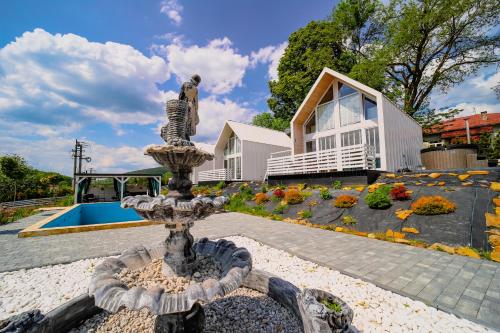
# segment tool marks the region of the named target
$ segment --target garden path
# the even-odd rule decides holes
[[[420,300],[430,305],[500,330],[500,264],[456,255],[361,237],[275,221],[237,213],[225,213],[211,216],[207,220],[196,223],[192,230],[193,236],[215,238],[236,235],[249,237],[275,248],[281,249],[302,258],[375,284],[380,287],[414,299]],[[130,247],[143,244],[154,244],[164,240],[166,233],[161,225],[28,238],[17,238],[17,232],[55,212],[46,212],[0,227],[0,247],[2,251],[0,258],[0,271],[16,270],[74,261],[86,258],[115,255]]]

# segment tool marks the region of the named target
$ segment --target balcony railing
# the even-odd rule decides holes
[[[212,181],[231,180],[231,170],[229,169],[213,169],[215,170],[200,171],[198,175],[198,181]]]
[[[267,161],[267,176],[276,175],[299,174],[315,173],[348,170],[371,169],[375,169],[375,147],[362,144],[301,154],[291,155],[291,151],[274,153]]]

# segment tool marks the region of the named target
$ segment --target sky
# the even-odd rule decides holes
[[[87,154],[93,161],[84,164],[84,168],[100,172],[120,172],[158,166],[151,158],[142,154],[146,145],[163,143],[158,132],[166,120],[164,101],[177,97],[180,84],[196,72],[201,76],[199,113],[200,121],[193,142],[214,143],[226,119],[249,123],[255,114],[267,111],[268,81],[277,77],[276,69],[290,34],[311,21],[327,18],[337,1],[313,0],[259,0],[245,1],[223,0],[128,0],[70,1],[64,0],[42,1],[13,0],[0,2],[0,136],[0,154],[20,154],[35,168],[72,174],[71,150],[76,139],[88,142]],[[491,88],[500,81],[500,76],[495,67],[491,66],[483,69],[464,83],[444,93],[434,92],[431,99],[431,107],[461,107],[464,115],[482,111],[499,112],[497,99]]]

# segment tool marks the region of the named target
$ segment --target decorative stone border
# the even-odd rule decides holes
[[[194,251],[199,255],[211,256],[221,264],[223,269],[223,276],[220,280],[208,279],[200,283],[190,285],[184,292],[176,294],[166,294],[163,288],[155,287],[148,289],[141,287],[134,287],[130,289],[114,276],[123,269],[127,268],[133,270],[146,266],[153,260],[163,258],[166,248],[162,245],[149,249],[142,247],[138,247],[125,251],[120,257],[107,259],[96,268],[91,280],[89,288],[89,295],[95,297],[95,305],[113,313],[125,307],[132,310],[139,310],[143,308],[147,308],[156,315],[168,314],[189,311],[195,303],[201,301],[208,302],[218,295],[223,296],[238,288],[251,269],[251,255],[246,249],[236,247],[234,243],[223,239],[216,242],[203,238],[193,244]]]

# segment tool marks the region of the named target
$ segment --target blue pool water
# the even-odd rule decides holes
[[[132,209],[125,209],[120,207],[120,202],[110,202],[108,203],[100,203],[82,204],[68,211],[62,215],[42,226],[42,228],[48,228],[74,226],[119,222],[144,220]]]

